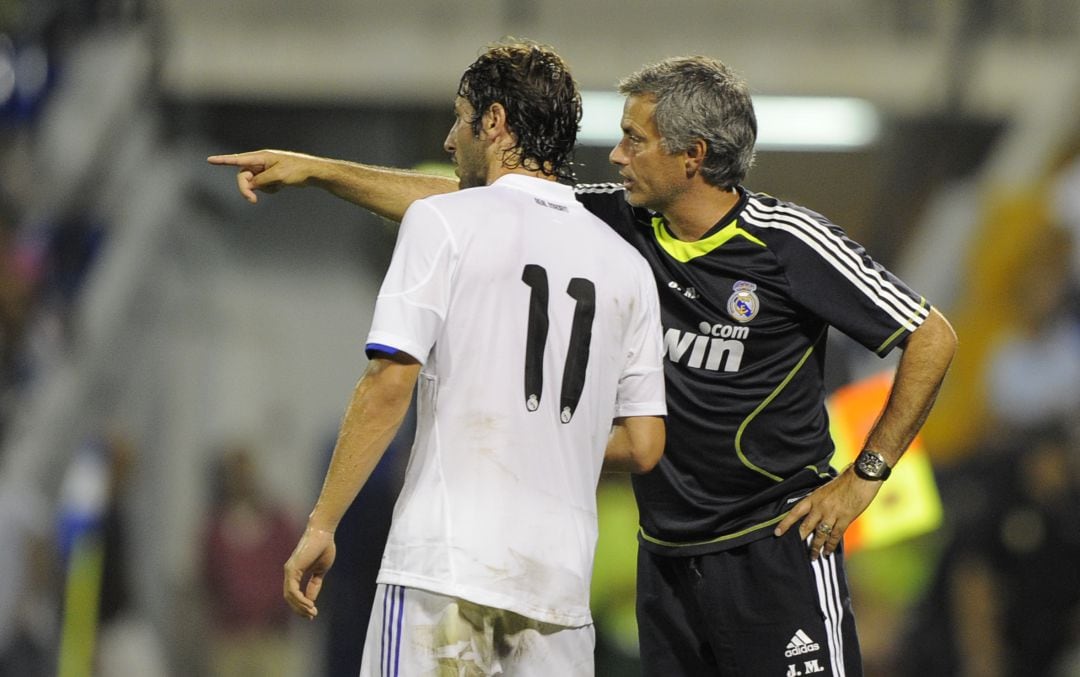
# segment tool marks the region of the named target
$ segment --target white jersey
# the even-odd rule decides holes
[[[490,185],[417,201],[405,215],[393,257],[378,298],[368,345],[398,349],[424,362],[419,378],[417,432],[405,480],[395,511],[377,582],[424,589],[571,628],[590,624],[589,588],[597,531],[595,493],[613,417],[665,414],[658,295],[646,261],[603,222],[586,212],[566,185],[511,173]]]

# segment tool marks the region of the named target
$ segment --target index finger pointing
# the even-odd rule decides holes
[[[246,153],[215,155],[208,156],[207,160],[210,164],[236,166],[244,166],[262,163],[262,154],[257,152],[248,152]]]
[[[235,154],[233,155],[212,155],[207,157],[207,162],[211,164],[220,165],[234,165],[239,163]]]

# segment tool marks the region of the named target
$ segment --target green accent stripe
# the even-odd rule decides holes
[[[777,482],[782,482],[783,478],[761,468],[750,462],[742,451],[741,440],[746,428],[752,421],[759,414],[779,395],[803,366],[813,352],[815,347],[825,334],[826,327],[804,354],[800,360],[783,380],[740,425],[735,438],[735,447],[736,453],[744,466],[765,476]]]
[[[876,353],[880,354],[888,347],[892,345],[894,341],[905,332],[907,331],[905,327],[902,326],[882,343],[876,350]],[[925,297],[920,296],[920,309],[928,307]],[[919,312],[913,312],[909,319],[909,321],[913,323]]]
[[[737,225],[737,221],[733,221],[717,232],[706,238],[690,242],[681,241],[671,235],[664,226],[664,220],[660,217],[653,217],[652,224],[656,240],[667,253],[680,262],[686,263],[695,258],[707,254],[726,243],[735,237],[742,237],[762,247],[766,247],[765,243]]]
[[[724,535],[713,539],[702,541],[683,543],[664,541],[650,536],[640,527],[639,532],[642,538],[648,542],[667,547],[689,547],[713,544],[731,540],[761,529],[772,526],[782,520],[788,513],[786,512],[768,521],[751,526],[739,531]]]
[[[733,533],[723,535],[709,540],[681,543],[662,540],[651,536],[645,532],[643,528],[639,527],[639,532],[642,538],[648,542],[667,547],[678,548],[690,547],[713,544],[735,539],[758,530],[775,525],[784,519],[791,512],[787,511],[765,522],[754,525]],[[815,466],[805,466],[805,469],[811,470],[821,477],[828,477],[830,473],[818,471]]]

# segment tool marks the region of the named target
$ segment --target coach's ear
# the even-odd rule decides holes
[[[684,151],[684,166],[687,178],[691,178],[699,172],[705,160],[708,149],[708,144],[704,139],[698,138]]]

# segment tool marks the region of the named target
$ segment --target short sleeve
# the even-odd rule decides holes
[[[662,357],[663,351],[659,301],[655,283],[646,263],[642,260],[638,277],[639,285],[637,311],[633,316],[627,332],[626,364],[619,381],[616,404],[616,417],[667,415]]]
[[[425,199],[414,203],[405,213],[390,264],[377,298],[370,332],[367,341],[369,349],[401,351],[424,363],[441,330],[450,300],[452,275],[457,259],[457,251],[449,228],[441,213]]]
[[[792,298],[800,305],[880,356],[885,356],[921,324],[929,313],[929,303],[897,277],[871,258],[862,246],[847,237],[839,227],[827,222],[817,222],[812,228],[797,224],[788,225],[776,238],[770,238],[769,247],[775,251],[784,267]]]

